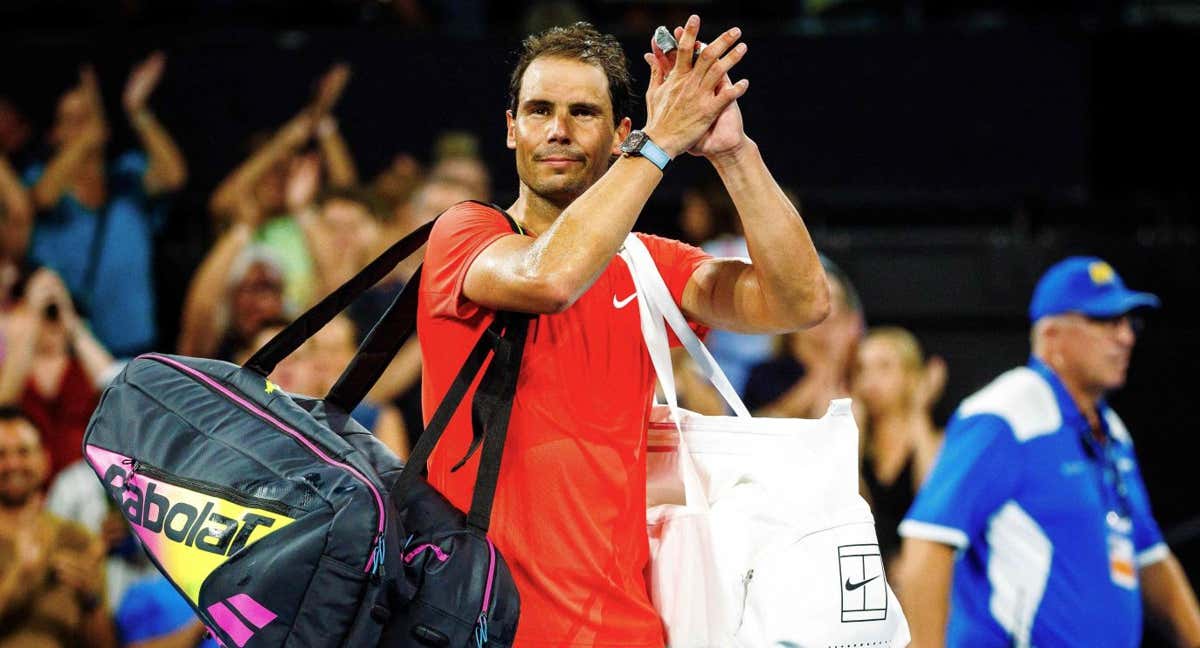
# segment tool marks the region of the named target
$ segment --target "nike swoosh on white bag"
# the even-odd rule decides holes
[[[636,298],[637,294],[636,292],[626,298],[622,300],[618,300],[614,294],[613,299],[613,304],[616,309],[622,309],[630,303]]]

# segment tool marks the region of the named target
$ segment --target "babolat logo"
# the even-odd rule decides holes
[[[258,529],[266,529],[276,526],[277,519],[266,512],[241,506],[181,487],[164,485],[137,473],[135,479],[120,465],[113,464],[108,468],[104,477],[104,483],[112,500],[120,503],[121,510],[130,523],[153,533],[163,535],[170,541],[222,556],[232,555],[244,548]],[[160,491],[164,489],[189,495],[193,502],[173,501]],[[242,515],[231,517],[217,511],[234,505]],[[146,484],[144,492],[135,481]],[[282,518],[288,522],[292,519]]]

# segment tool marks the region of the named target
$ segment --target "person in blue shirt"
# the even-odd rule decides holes
[[[115,613],[115,620],[123,645],[129,648],[218,648],[219,644],[214,640],[187,601],[163,575],[157,573],[130,586]]]
[[[1200,609],[1180,564],[1165,544],[1152,514],[1129,432],[1104,397],[1124,384],[1136,333],[1134,310],[1159,306],[1155,295],[1129,290],[1110,265],[1095,257],[1071,257],[1051,267],[1037,283],[1030,307],[1032,354],[1027,366],[1012,369],[963,401],[949,423],[941,455],[898,531],[905,538],[897,581],[916,646],[1039,646],[1135,647],[1141,641],[1143,608],[1164,623],[1164,630],[1179,646],[1200,646]]]
[[[153,199],[181,188],[186,180],[186,165],[177,145],[146,105],[162,74],[166,57],[157,52],[132,70],[123,93],[123,107],[144,151],[125,153],[113,160],[105,159],[109,133],[96,76],[91,67],[83,67],[80,83],[61,97],[49,139],[55,151],[45,164],[34,164],[24,176],[37,212],[28,256],[35,262],[53,268],[63,279],[79,307],[87,316],[94,334],[115,356],[126,357],[151,349],[156,341],[155,309],[152,270],[152,242],[163,218]]]

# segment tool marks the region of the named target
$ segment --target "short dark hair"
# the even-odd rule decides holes
[[[318,195],[317,204],[323,207],[326,203],[333,201],[349,202],[361,206],[375,219],[380,219],[386,212],[379,198],[370,190],[362,187],[352,185],[339,187],[329,187],[325,189]]]
[[[519,57],[510,79],[510,109],[515,114],[518,108],[520,88],[524,73],[531,62],[540,57],[556,57],[576,60],[597,66],[604,72],[607,78],[615,125],[624,117],[629,116],[632,110],[632,81],[624,51],[613,35],[600,33],[592,24],[585,22],[577,22],[568,26],[551,28],[541,33],[529,36],[523,41]]]
[[[42,432],[37,423],[27,415],[25,411],[19,407],[14,405],[2,405],[0,408],[0,422],[24,421],[39,433],[39,439]]]

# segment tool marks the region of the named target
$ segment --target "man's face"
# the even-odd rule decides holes
[[[15,508],[22,506],[39,490],[45,478],[48,467],[48,458],[41,444],[37,430],[28,422],[22,419],[0,421],[0,506]]]
[[[1074,312],[1059,316],[1057,324],[1060,330],[1054,349],[1068,381],[1099,391],[1111,391],[1124,385],[1132,350],[1136,341],[1136,335],[1129,315],[1106,319],[1094,319]]]
[[[266,322],[283,314],[283,281],[273,269],[261,263],[255,263],[247,271],[244,277],[234,288],[232,298],[233,324],[239,334],[244,338],[252,335]]]
[[[338,198],[327,200],[321,209],[321,222],[330,238],[330,243],[345,254],[352,256],[359,256],[370,251],[370,246],[379,238],[378,224],[371,214],[367,207],[357,202]]]
[[[517,169],[521,182],[536,194],[563,208],[584,192],[606,172],[612,156],[619,154],[619,145],[629,131],[629,121],[627,117],[615,128],[607,77],[599,67],[572,59],[547,57],[536,59],[528,66],[522,78],[516,114],[507,113],[507,146],[516,152]]]

